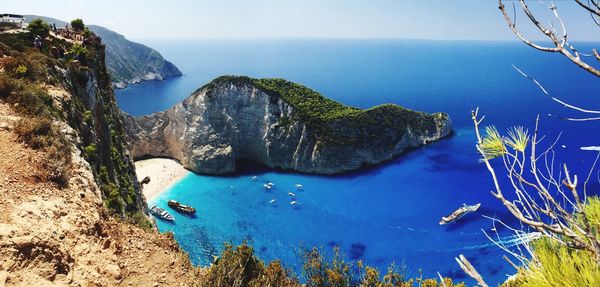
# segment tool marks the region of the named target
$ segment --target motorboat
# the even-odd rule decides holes
[[[150,213],[155,216],[161,219],[169,221],[175,221],[175,218],[167,211],[155,205],[153,205],[149,210]]]
[[[441,225],[457,221],[458,220],[467,214],[478,210],[481,204],[482,203],[477,203],[479,204],[471,205],[467,205],[465,204],[450,214],[446,216],[442,217],[442,218],[439,223]]]

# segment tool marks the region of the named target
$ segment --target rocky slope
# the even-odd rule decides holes
[[[353,170],[365,165],[378,163],[388,160],[410,148],[421,146],[451,134],[450,118],[445,113],[428,114],[408,110],[395,105],[384,105],[365,110],[345,106],[323,97],[319,94],[303,86],[278,79],[256,79],[226,76],[217,79],[193,93],[190,97],[166,111],[140,117],[123,114],[123,122],[133,156],[138,158],[152,156],[177,158],[186,168],[199,173],[218,174],[234,172],[237,159],[251,160],[271,167],[309,173],[332,174]]]
[[[182,75],[181,71],[172,63],[164,59],[159,52],[142,44],[127,40],[124,36],[101,26],[93,25],[88,25],[88,28],[97,35],[101,37],[106,47],[106,65],[115,88],[124,88],[129,84],[135,84],[143,81],[156,80],[163,80],[169,77],[177,77]],[[25,15],[26,20],[29,21],[40,18],[49,23],[54,23],[58,27],[64,27],[66,22],[56,19],[48,17],[33,15]]]
[[[196,271],[171,237],[153,231],[147,217],[147,206],[136,178],[132,157],[128,152],[111,84],[104,61],[104,46],[98,42],[83,43],[87,52],[77,61],[67,58],[54,58],[47,47],[72,44],[52,37],[46,40],[41,50],[31,49],[33,35],[23,34],[0,34],[0,155],[0,238],[0,286],[175,286],[188,285]]]

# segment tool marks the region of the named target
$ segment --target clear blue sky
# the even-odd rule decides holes
[[[392,38],[506,40],[515,38],[507,28],[494,0],[257,0],[253,1],[231,0],[105,0],[101,1],[81,0],[33,0],[2,0],[1,12],[42,15],[65,20],[81,17],[87,23],[97,24],[116,31],[130,38],[268,38],[295,37],[358,38]],[[589,15],[582,12],[572,0],[558,0],[558,6],[568,26],[571,39],[600,41],[600,28],[594,27]],[[521,16],[519,23],[526,24],[526,20]],[[536,6],[536,1],[531,0],[532,6]]]

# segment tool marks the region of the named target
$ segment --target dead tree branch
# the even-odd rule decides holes
[[[518,0],[522,11],[527,17],[537,30],[550,40],[553,46],[543,46],[535,43],[523,35],[516,26],[516,14],[512,19],[508,14],[505,6],[502,0],[499,0],[499,8],[503,15],[508,26],[515,35],[524,43],[538,50],[546,52],[561,53],[573,63],[596,76],[600,77],[600,70],[583,60],[582,56],[587,56],[578,51],[574,46],[569,43],[567,30],[563,21],[558,12],[557,6],[552,2],[548,5],[541,1],[542,4],[551,11],[555,19],[560,24],[561,30],[560,34],[553,25],[549,28],[541,23],[534,14],[524,0]],[[591,1],[589,5],[580,0],[574,0],[594,16],[600,16],[600,10],[598,7],[598,0]],[[592,52],[595,59],[600,62],[600,56],[595,48]],[[514,2],[513,9],[516,9]]]

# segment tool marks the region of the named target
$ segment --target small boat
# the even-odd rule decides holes
[[[175,221],[175,219],[170,213],[163,209],[155,205],[153,205],[149,210],[151,214],[161,219],[169,221]]]
[[[300,203],[296,201],[292,201],[291,203],[290,201],[290,205],[296,205]]]
[[[299,184],[295,184],[294,187],[298,190],[303,190],[304,186],[303,188],[303,185]]]
[[[465,215],[469,213],[474,212],[478,210],[481,204],[482,203],[479,203],[474,205],[468,206],[470,205],[463,204],[463,206],[459,208],[449,215],[444,217],[440,220],[439,224],[442,225],[456,221],[461,218]]]
[[[273,199],[268,202],[271,204],[272,204],[276,202],[276,201],[277,200]]]
[[[193,214],[196,212],[195,208],[194,208],[190,206],[184,205],[174,200],[169,200],[168,202],[168,206],[174,209],[179,212],[187,214]]]
[[[268,182],[264,184],[263,187],[268,190],[272,189],[275,185],[275,184],[271,182]]]
[[[256,176],[252,176],[251,179],[253,181],[257,181],[258,177]]]
[[[287,194],[292,197],[296,197],[296,195],[294,193],[290,192]]]

